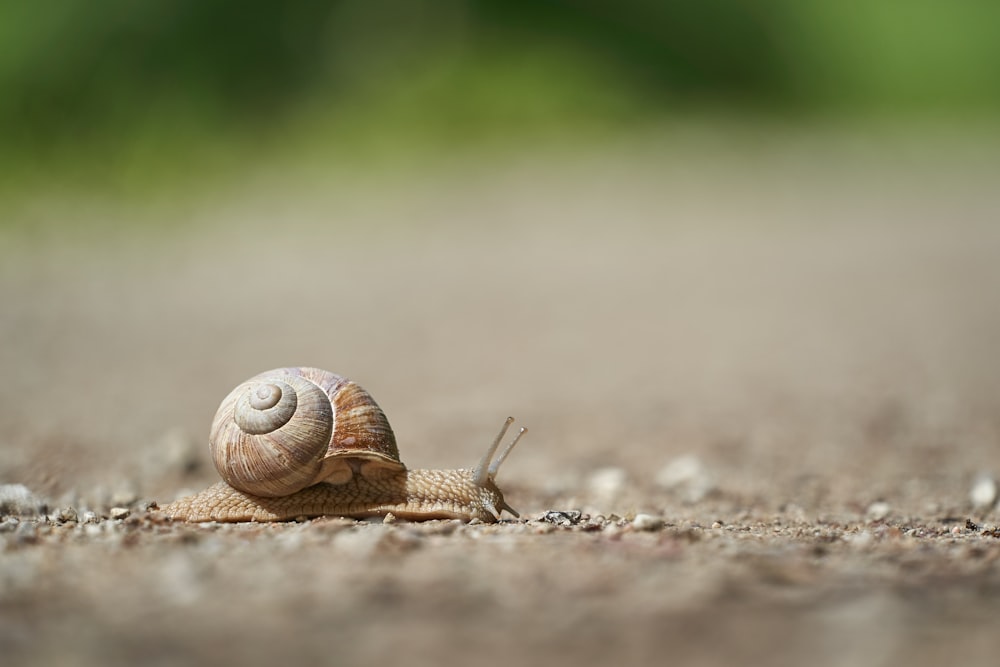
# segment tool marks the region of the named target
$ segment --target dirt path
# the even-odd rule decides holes
[[[885,158],[872,165],[845,151],[828,148],[697,160],[624,149],[582,159],[555,158],[431,171],[418,179],[267,181],[233,197],[176,214],[178,229],[90,233],[41,222],[33,235],[8,236],[0,275],[0,453],[0,484],[23,484],[47,505],[47,518],[0,519],[0,650],[4,664],[188,664],[226,658],[244,663],[338,662],[607,664],[612,661],[689,664],[995,664],[1000,645],[994,630],[1000,609],[1000,510],[972,505],[968,494],[977,475],[1000,475],[1000,206],[995,165],[962,160]],[[180,526],[164,523],[144,509],[216,481],[203,444],[214,408],[231,387],[256,372],[283,365],[315,365],[353,377],[373,393],[391,419],[405,461],[413,467],[467,467],[478,457],[504,416],[513,414],[532,431],[499,475],[509,500],[527,519],[490,526],[434,522],[416,525],[326,519],[274,526]],[[123,216],[98,207],[74,213],[87,220]],[[129,509],[127,518],[107,519],[113,505]],[[549,509],[583,513],[547,517]]]

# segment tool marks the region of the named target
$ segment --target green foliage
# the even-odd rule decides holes
[[[14,184],[51,178],[53,166],[85,183],[105,180],[129,186],[202,167],[223,170],[262,151],[351,146],[389,152],[420,144],[450,148],[496,137],[523,139],[557,130],[623,128],[670,113],[715,110],[751,114],[894,113],[994,114],[1000,107],[1000,42],[993,33],[1000,22],[1000,3],[926,0],[805,1],[686,0],[677,2],[577,0],[353,0],[276,3],[229,0],[62,0],[56,3],[0,2],[0,171],[15,175]]]

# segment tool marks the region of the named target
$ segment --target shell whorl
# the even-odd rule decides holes
[[[260,374],[236,387],[221,403],[211,430],[210,444],[213,460],[220,475],[232,487],[255,496],[278,497],[293,493],[318,482],[342,483],[350,480],[355,473],[374,474],[380,470],[404,470],[388,420],[370,395],[358,385],[338,375],[314,368],[284,368]]]
[[[297,394],[294,388],[283,382],[270,382],[266,381],[248,387],[238,398],[234,411],[234,419],[244,433],[255,435],[269,433],[286,424],[294,415],[298,402]]]

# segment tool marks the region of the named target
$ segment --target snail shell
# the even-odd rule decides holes
[[[322,481],[337,484],[347,483],[356,475],[374,479],[389,472],[404,471],[393,432],[383,411],[362,387],[339,375],[315,368],[299,367],[277,369],[259,374],[236,387],[222,402],[216,414],[210,433],[210,449],[214,463],[221,477],[233,488],[259,497],[282,497]]]

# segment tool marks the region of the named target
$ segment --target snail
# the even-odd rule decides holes
[[[278,521],[327,515],[360,518],[390,514],[409,520],[448,518],[497,522],[503,510],[518,518],[518,513],[507,504],[495,481],[497,470],[527,429],[522,429],[498,456],[494,456],[514,418],[509,417],[479,463],[473,469],[433,470],[408,469],[399,458],[395,437],[384,412],[361,386],[339,375],[316,368],[281,368],[262,373],[239,385],[222,401],[212,425],[209,441],[213,461],[223,481],[201,492],[166,505],[162,511],[173,519],[191,521]]]

